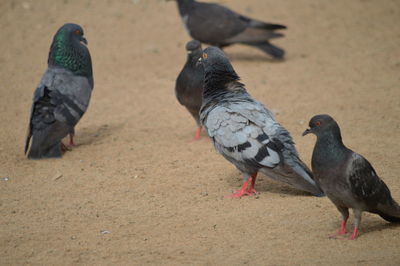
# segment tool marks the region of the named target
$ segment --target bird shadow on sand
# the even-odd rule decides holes
[[[267,176],[263,174],[259,173],[256,180],[255,188],[257,192],[264,193],[271,193],[283,195],[288,196],[303,196],[307,197],[312,196],[312,194],[293,188],[286,184],[273,180]],[[243,178],[241,174],[237,172],[231,172],[227,179],[228,185],[233,188],[240,189],[243,183]]]
[[[76,134],[78,138],[78,146],[89,145],[93,145],[102,143],[102,141],[113,136],[118,129],[122,128],[123,124],[121,123],[119,124],[104,124],[99,126],[87,127],[82,128],[77,131]]]
[[[390,223],[381,219],[379,219],[381,217],[377,216],[378,217],[379,220],[372,222],[373,221],[369,222],[361,223],[361,232],[364,234],[387,229],[391,228],[395,228],[400,226],[400,223]]]
[[[233,61],[239,61],[258,62],[278,63],[282,63],[285,62],[285,59],[276,59],[269,57],[266,55],[250,54],[237,52],[233,53],[232,52],[228,52],[226,53],[229,59]]]

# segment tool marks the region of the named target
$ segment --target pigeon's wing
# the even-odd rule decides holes
[[[209,135],[213,140],[217,150],[236,165],[240,169],[245,172],[255,171],[263,167],[273,168],[279,164],[281,160],[279,153],[279,143],[275,143],[260,126],[245,115],[253,112],[256,108],[253,104],[243,102],[233,108],[222,106],[218,106],[209,112],[204,124],[206,127]]]
[[[86,110],[89,103],[91,92],[91,86],[87,78],[80,76],[76,76],[66,70],[60,69],[48,68],[34,94],[25,148],[25,152],[27,152],[31,137],[33,139],[29,154],[33,157],[40,156],[46,156],[46,152],[51,147],[59,143],[63,137],[72,132],[74,127]]]
[[[188,30],[193,38],[205,43],[215,44],[213,45],[223,44],[225,40],[234,36],[245,30],[247,26],[247,21],[240,19],[240,15],[232,11],[227,8],[217,4],[196,2],[193,7],[186,21]]]
[[[288,131],[277,122],[276,121],[272,113],[261,103],[249,97],[250,103],[244,103],[240,102],[231,104],[230,109],[241,114],[250,121],[255,124],[267,135],[275,147],[274,151],[276,151],[280,158],[279,162],[273,168],[266,165],[260,169],[263,173],[276,180],[287,183],[299,189],[310,192],[315,195],[322,196],[323,194],[322,190],[314,180],[313,175],[309,168],[302,162],[295,148],[293,140]]]
[[[353,196],[358,200],[366,204],[368,211],[374,212],[380,214],[384,219],[385,214],[388,218],[391,216],[397,216],[398,222],[400,222],[400,209],[397,203],[393,199],[389,189],[385,183],[379,178],[371,164],[362,156],[354,152],[353,151],[348,163],[347,174]]]
[[[288,28],[284,25],[278,24],[274,24],[266,22],[261,21],[254,19],[241,15],[239,15],[239,19],[243,21],[248,24],[248,27],[261,29],[270,30],[274,30],[285,29]]]

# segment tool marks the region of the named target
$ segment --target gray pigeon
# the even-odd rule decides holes
[[[283,37],[283,34],[275,32],[275,30],[286,29],[286,26],[277,24],[266,23],[261,21],[255,20],[239,14],[223,6],[213,3],[207,3],[197,2],[193,0],[176,0],[178,5],[179,13],[188,32],[192,38],[211,45],[217,46],[221,48],[227,46],[238,43],[252,46],[258,48],[276,58],[283,58],[284,54],[284,50],[271,44],[269,40],[274,38]]]
[[[306,191],[321,197],[323,193],[313,179],[312,173],[300,159],[296,150],[292,139],[288,131],[275,121],[272,113],[262,104],[251,97],[247,92],[243,84],[239,82],[239,77],[234,70],[228,59],[218,47],[210,47],[205,49],[201,60],[205,73],[203,103],[200,112],[200,120],[211,138],[217,151],[233,164],[243,173],[244,181],[242,189],[231,195],[232,198],[255,193],[254,185],[259,171],[274,179],[284,182],[298,189]],[[249,182],[252,186],[248,189]]]
[[[316,180],[328,197],[335,205],[342,215],[343,219],[340,228],[336,235],[342,235],[346,234],[346,223],[349,216],[349,208],[354,209],[355,221],[354,231],[349,239],[356,239],[361,219],[361,215],[363,211],[371,212],[379,215],[384,219],[390,222],[400,222],[400,206],[394,201],[388,188],[384,182],[379,178],[371,164],[362,156],[349,149],[343,144],[339,127],[335,120],[328,115],[316,115],[309,122],[310,129],[307,129],[303,134],[303,136],[311,133],[316,134],[317,138],[312,157],[312,169]]]
[[[63,144],[62,145],[61,140],[70,133],[70,145],[75,145],[73,140],[74,132],[74,128],[87,109],[93,87],[92,65],[89,50],[84,44],[88,44],[84,36],[83,29],[79,25],[69,23],[62,26],[55,35],[52,43],[50,49],[48,61],[48,67],[34,93],[27,138],[25,148],[25,153],[27,153],[30,141],[32,139],[27,158],[34,159],[61,157]]]
[[[176,81],[175,92],[177,98],[180,104],[185,106],[195,120],[198,126],[194,139],[196,140],[200,139],[201,127],[199,119],[199,112],[202,102],[202,96],[204,80],[204,73],[203,68],[199,65],[197,63],[199,59],[202,55],[202,50],[200,42],[196,40],[192,40],[187,43],[186,48],[188,54],[187,56],[187,60],[182,70],[178,76]]]

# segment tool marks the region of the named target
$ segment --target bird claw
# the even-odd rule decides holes
[[[197,128],[194,138],[193,137],[192,141],[196,141],[201,139],[201,128]]]
[[[224,196],[227,198],[239,198],[243,196],[252,195],[247,191],[237,190],[239,191],[237,191],[230,195]]]
[[[70,145],[65,145],[65,144],[61,142],[61,148],[63,152],[70,151],[72,150]]]
[[[248,195],[257,194],[257,191],[253,188],[252,188],[247,191]]]

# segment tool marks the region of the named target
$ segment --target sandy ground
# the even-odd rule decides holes
[[[371,214],[364,214],[360,238],[356,241],[330,240],[327,236],[337,230],[341,217],[327,198],[314,198],[261,175],[256,185],[260,196],[229,200],[223,197],[242,184],[241,174],[215,151],[206,136],[199,142],[190,142],[195,130],[195,123],[183,107],[178,104],[174,94],[175,79],[185,61],[184,45],[189,39],[180,21],[175,3],[157,0],[115,1],[74,0],[54,1],[19,1],[1,0],[0,5],[1,40],[0,45],[0,115],[2,128],[0,137],[0,265],[7,265],[256,265],[400,265],[400,229]],[[233,0],[220,2],[240,12],[256,18],[288,25],[286,37],[273,42],[287,50],[285,62],[273,62],[258,50],[241,46],[229,47],[226,51],[250,93],[277,113],[277,119],[290,131],[305,162],[309,165],[315,137],[300,137],[311,116],[320,113],[328,113],[335,117],[341,126],[345,143],[368,158],[390,188],[394,197],[400,202],[400,123],[399,119],[400,109],[400,2],[396,0],[339,0],[335,1],[305,0],[278,1],[268,0]],[[64,22],[76,22],[84,27],[93,61],[95,87],[89,110],[77,126],[76,139],[80,145],[59,160],[30,161],[24,157],[23,149],[33,91],[46,67],[48,51],[54,33]]]

